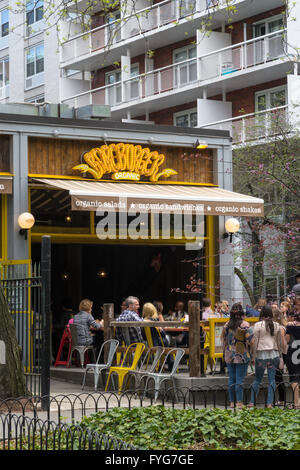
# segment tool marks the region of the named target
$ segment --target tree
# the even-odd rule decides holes
[[[246,278],[239,273],[252,271],[253,285],[253,292],[252,299],[256,299],[262,295],[265,284],[265,271],[275,274],[286,270],[289,277],[293,277],[294,273],[299,270],[300,256],[300,208],[299,204],[300,192],[300,135],[296,130],[294,115],[286,113],[286,109],[271,112],[267,115],[257,115],[247,128],[249,142],[236,148],[233,153],[233,172],[234,190],[264,199],[265,203],[265,214],[263,218],[248,218],[240,231],[240,242],[237,252],[243,264],[236,273],[240,278],[243,285],[249,289]],[[257,139],[264,134],[264,139]]]
[[[26,388],[24,370],[21,359],[21,349],[17,341],[15,328],[13,320],[9,310],[7,302],[4,295],[2,287],[0,285],[0,340],[4,341],[6,352],[6,364],[0,367],[0,398],[16,397],[25,396],[26,394]]]

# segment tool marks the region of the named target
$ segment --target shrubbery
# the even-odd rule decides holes
[[[300,450],[300,412],[296,410],[280,409],[245,409],[236,411],[216,409],[173,409],[160,406],[150,406],[143,408],[126,409],[117,408],[104,412],[99,412],[83,419],[80,423],[82,427],[118,438],[129,443],[141,449],[167,449],[238,449],[273,450],[277,449]]]

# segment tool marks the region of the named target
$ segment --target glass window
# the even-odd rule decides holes
[[[26,55],[26,76],[29,77],[35,75],[44,71],[44,45],[42,44],[31,48],[27,50]]]
[[[281,87],[283,88],[267,90],[256,94],[256,99],[255,108],[256,112],[275,108],[286,105],[286,87]]]
[[[180,113],[176,113],[174,122],[175,126],[182,127],[197,127],[197,111],[187,111]]]
[[[9,33],[9,16],[8,9],[6,9],[1,11],[1,37],[7,36]]]
[[[283,17],[278,17],[280,18],[274,19],[276,20],[269,18],[257,24],[253,25],[253,34],[254,38],[262,36],[271,33],[282,30],[284,27],[284,21]]]
[[[43,1],[41,0],[28,0],[26,4],[26,18],[27,24],[28,26],[33,24],[43,19]]]
[[[7,58],[0,61],[0,88],[1,88],[9,84],[9,59]]]

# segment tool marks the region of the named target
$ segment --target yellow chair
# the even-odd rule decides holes
[[[215,362],[216,362],[214,358],[209,358],[209,355],[205,354],[204,357],[204,372],[206,372],[207,368],[208,358],[209,360],[211,372],[213,372],[215,364]],[[209,349],[210,343],[210,332],[209,328],[205,328],[204,326],[204,330],[206,333],[204,347],[204,349],[207,348]]]
[[[127,347],[124,358],[120,366],[116,366],[110,367],[109,373],[106,384],[105,391],[107,391],[111,375],[114,371],[118,376],[118,392],[120,395],[122,388],[124,379],[129,371],[135,370],[137,366],[145,347],[144,343],[134,343]],[[130,361],[132,361],[130,366],[126,366],[126,361],[130,360],[130,356],[134,348],[134,354]]]

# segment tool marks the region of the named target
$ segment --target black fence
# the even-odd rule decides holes
[[[85,429],[77,425],[58,424],[52,421],[45,421],[38,418],[32,418],[22,415],[10,414],[0,415],[1,430],[0,449],[5,450],[137,450],[133,446],[118,439],[102,434]]]
[[[107,411],[113,408],[126,408],[145,407],[155,405],[185,409],[190,408],[194,409],[201,408],[222,408],[229,409],[231,406],[228,386],[219,386],[213,385],[188,388],[183,387],[177,388],[172,387],[159,391],[157,399],[155,401],[155,389],[148,389],[147,394],[142,390],[128,390],[120,394],[116,392],[98,392],[62,395],[44,397],[36,397],[8,398],[0,402],[0,415],[17,413],[23,416],[29,415],[34,418],[41,418],[61,423],[67,421],[72,423],[79,422],[84,416],[101,411]],[[294,408],[294,390],[290,383],[282,382],[276,386],[272,406],[283,408]],[[259,392],[254,401],[254,406],[267,408],[268,384],[262,384]],[[243,406],[249,405],[250,401],[252,385],[243,385]],[[284,389],[284,399],[279,402],[279,388]],[[46,409],[43,405],[45,400],[48,405]],[[238,404],[234,402],[234,409]]]

